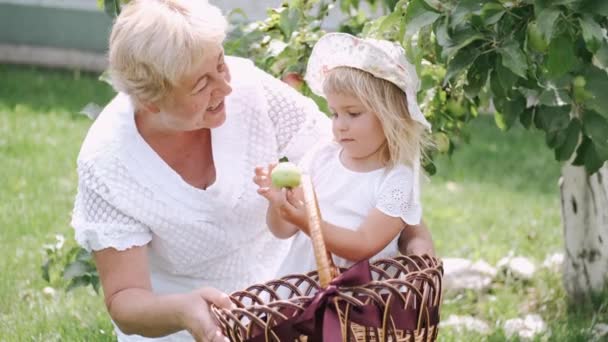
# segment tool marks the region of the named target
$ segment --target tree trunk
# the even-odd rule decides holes
[[[568,163],[562,167],[562,176],[560,180],[561,203],[565,242],[565,254],[563,276],[565,288],[571,299],[576,300],[584,300],[591,299],[593,295],[608,289],[608,163],[604,164],[602,168],[590,177],[582,167],[573,166]]]

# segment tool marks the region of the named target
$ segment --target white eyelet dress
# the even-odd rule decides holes
[[[106,107],[91,127],[81,149],[78,159],[79,180],[72,221],[77,242],[89,251],[111,247],[121,251],[133,246],[148,246],[152,285],[155,292],[161,294],[186,292],[202,286],[210,286],[229,292],[272,278],[286,254],[290,241],[275,239],[267,229],[265,221],[267,201],[257,194],[252,179],[254,167],[276,161],[283,156],[297,162],[308,147],[321,140],[331,139],[330,122],[312,101],[256,67],[248,60],[230,57],[226,60],[231,71],[233,92],[226,99],[227,120],[221,127],[212,130],[212,145],[217,177],[215,182],[206,191],[190,186],[161,159],[140,136],[135,126],[133,105],[126,94],[118,94]],[[193,341],[187,331],[157,339],[147,339],[137,336],[126,336],[116,329],[119,341]]]

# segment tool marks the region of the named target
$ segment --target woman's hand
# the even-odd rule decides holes
[[[198,342],[208,342],[229,341],[223,336],[212,315],[209,308],[209,303],[215,304],[216,306],[228,309],[232,307],[232,303],[226,294],[215,289],[206,287],[196,290],[184,295],[183,300],[182,309],[180,316],[183,326],[193,337]]]
[[[122,332],[128,335],[136,334],[146,337],[160,337],[175,333],[182,330],[188,330],[197,341],[225,341],[209,310],[208,302],[226,308],[231,307],[231,303],[227,295],[215,289],[209,288],[203,288],[187,293],[159,295],[153,292],[150,278],[147,246],[135,246],[123,251],[119,251],[113,248],[107,248],[93,253],[103,288],[106,306],[111,317]]]

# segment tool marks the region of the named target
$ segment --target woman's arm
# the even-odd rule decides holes
[[[223,341],[223,337],[212,319],[208,310],[208,301],[220,306],[229,307],[231,303],[226,295],[215,289],[205,288],[188,293],[162,296],[154,294],[151,287],[146,246],[130,248],[124,251],[119,251],[113,248],[107,248],[94,253],[94,258],[104,291],[105,304],[110,315],[121,331],[127,334],[136,334],[148,337],[155,337],[164,336],[185,329],[189,331],[197,341]]]
[[[428,254],[435,257],[435,251],[432,237],[425,223],[422,220],[421,223],[417,225],[406,225],[404,229],[401,232],[398,242],[399,251],[404,255],[413,254]]]

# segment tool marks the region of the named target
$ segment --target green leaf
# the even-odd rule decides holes
[[[82,247],[77,246],[73,248],[77,249],[76,250],[76,260],[83,261],[83,262],[92,263],[92,260],[91,253]]]
[[[550,106],[561,106],[566,105],[571,103],[572,101],[568,93],[565,89],[549,88],[551,89],[546,89],[542,91],[539,97],[539,103],[543,105]]]
[[[581,130],[581,122],[577,119],[573,119],[570,123],[565,131],[559,132],[564,135],[563,141],[555,150],[555,156],[556,160],[560,161],[564,161],[568,160],[575,151],[579,141]]]
[[[512,99],[503,98],[499,99],[500,98],[495,99],[495,105],[499,115],[495,115],[495,120],[501,129],[508,130],[522,113],[524,112],[526,104],[526,100],[520,93],[516,93],[519,94]]]
[[[479,56],[480,52],[479,49],[460,49],[456,54],[449,62],[446,74],[445,81],[447,83],[462,72],[466,70],[475,60]]]
[[[577,9],[581,12],[590,14],[595,15],[600,15],[606,17],[608,16],[608,1],[602,0],[582,0],[580,5]]]
[[[96,275],[97,276],[93,276],[90,281],[91,284],[96,293],[99,294],[100,286],[100,281],[98,276]]]
[[[69,284],[66,289],[66,292],[69,292],[76,288],[80,287],[84,287],[90,284],[91,282],[91,278],[88,274],[83,276],[79,276],[79,277],[72,278]]]
[[[50,267],[51,261],[49,258],[41,267],[42,275],[43,279],[47,281],[48,282],[50,282]]]
[[[528,108],[524,109],[524,111],[520,116],[520,122],[524,128],[528,129],[531,127],[533,120],[535,112],[535,107],[530,107],[532,108]]]
[[[481,1],[477,0],[462,0],[457,2],[457,5],[452,12],[452,14],[450,17],[450,27],[455,28],[466,22],[467,18],[471,16],[471,14],[478,12],[482,9]]]
[[[580,1],[581,0],[535,0],[535,7],[539,9],[540,10],[547,8],[550,6],[567,5],[573,4]]]
[[[601,158],[596,147],[590,139],[584,136],[582,142],[576,151],[576,157],[572,164],[576,166],[580,166],[584,165],[586,170],[588,174],[592,174],[596,172],[601,168],[605,161],[605,158]]]
[[[586,135],[597,145],[608,147],[608,119],[602,116],[598,113],[592,110],[588,110],[584,112],[583,119],[583,128]]]
[[[384,18],[379,26],[378,31],[379,35],[386,31],[394,29],[401,21],[403,13],[400,11],[394,11],[389,15],[384,17]],[[402,37],[399,38],[402,39]]]
[[[485,3],[481,11],[481,16],[485,25],[489,26],[495,24],[501,19],[505,12],[505,8],[499,3],[493,2]]]
[[[509,69],[504,66],[503,58],[499,56],[496,60],[496,64],[495,68],[499,80],[505,95],[506,95],[508,98],[518,78],[518,76]]]
[[[448,29],[447,18],[445,17],[441,17],[440,19],[436,21],[435,26],[435,35],[437,44],[442,47],[446,47],[451,45],[451,39],[448,33]]]
[[[550,42],[552,39],[555,25],[556,21],[560,14],[560,11],[554,8],[546,8],[540,12],[537,16],[537,26],[545,41]]]
[[[490,69],[487,55],[483,55],[480,57],[478,57],[468,70],[467,73],[467,83],[464,87],[465,93],[471,98],[478,96],[480,91],[486,84],[488,76]]]
[[[117,16],[120,12],[120,5],[119,0],[104,0],[104,9],[106,14],[113,18]]]
[[[395,10],[395,7],[399,0],[384,0],[384,3],[387,9],[392,12],[393,11]]]
[[[300,19],[300,14],[298,10],[294,8],[289,8],[283,11],[282,11],[280,15],[279,26],[285,38],[289,40],[291,36],[294,31],[298,26]]]
[[[85,262],[79,261],[77,260],[68,265],[65,270],[63,275],[65,280],[67,280],[82,276],[87,273],[88,273],[89,269],[89,267]]]
[[[588,65],[583,75],[584,75],[586,82],[585,90],[591,94],[591,98],[585,101],[585,105],[590,109],[594,110],[606,118],[608,118],[608,98],[607,94],[608,86],[608,74],[603,70],[592,65]]]
[[[538,108],[536,113],[534,117],[534,122],[536,127],[545,131],[546,132],[553,132],[565,129],[568,125],[570,121],[570,115],[571,107],[569,106],[553,107],[540,105]]]
[[[608,44],[605,40],[600,46],[598,50],[593,57],[593,64],[600,68],[601,68],[608,72]]]
[[[563,144],[566,138],[565,131],[566,130],[560,130],[558,131],[546,132],[546,136],[545,139],[547,146],[551,149],[555,149],[559,146]]]
[[[349,12],[351,5],[351,1],[349,0],[342,0],[338,3],[340,3],[340,8],[343,13],[349,13]]]
[[[591,53],[595,53],[599,48],[603,40],[603,36],[602,27],[589,15],[585,15],[579,19],[580,25],[582,30],[582,34],[587,48]]]
[[[534,0],[534,9],[536,17],[539,17],[539,13],[543,10],[549,8],[551,4],[551,0]]]
[[[495,69],[491,71],[490,78],[490,88],[495,98],[499,98],[506,97],[506,92],[502,85],[497,71]]]
[[[468,45],[474,42],[483,38],[483,36],[471,28],[467,28],[462,30],[455,32],[451,38],[450,44],[444,48],[443,55],[447,57],[455,55],[459,50],[469,46]]]
[[[432,161],[429,161],[423,165],[423,167],[426,173],[427,173],[430,175],[434,175],[437,171],[437,169],[435,165]]]
[[[421,28],[433,23],[440,17],[439,13],[432,11],[423,3],[423,0],[412,0],[408,5],[405,11],[405,19],[406,31],[405,33],[406,37],[409,37],[420,30]]]
[[[500,48],[498,52],[502,57],[502,65],[506,67],[514,73],[519,76],[523,78],[527,78],[526,73],[528,67],[526,57],[525,55],[519,46],[519,44],[515,42],[512,42]]]
[[[442,1],[440,0],[424,0],[424,4],[429,8],[438,12],[442,12],[445,8],[445,7]],[[406,1],[408,0],[404,0]]]
[[[501,130],[503,131],[507,131],[510,127],[511,126],[507,121],[507,117],[498,111],[497,110],[494,114],[494,118],[496,126]]]
[[[574,44],[570,36],[566,33],[564,33],[552,40],[549,47],[547,62],[547,68],[548,74],[552,77],[557,77],[565,74],[572,70],[576,63],[576,57],[574,53]]]

